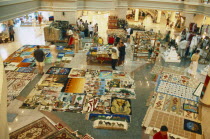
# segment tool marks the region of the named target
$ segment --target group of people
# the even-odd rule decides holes
[[[39,74],[44,74],[43,68],[44,66],[45,54],[44,52],[38,44],[36,47],[36,49],[33,54],[34,57],[36,61],[36,64],[38,71]],[[56,48],[56,44],[55,46],[54,42],[51,42],[49,48],[50,46],[50,51],[52,55],[52,59],[51,63],[52,61],[52,66],[55,66],[55,63],[57,59],[58,52]]]
[[[94,26],[91,21],[90,23],[89,21],[89,24],[86,19],[85,23],[82,19],[78,18],[76,22],[78,29],[82,32],[84,32],[84,37],[93,37],[95,33],[96,34],[98,31],[98,25],[97,22]]]
[[[117,62],[119,66],[120,64],[124,65],[125,57],[126,53],[125,49],[126,47],[124,43],[125,42],[120,41],[119,43],[115,42],[113,47],[112,48],[112,52],[111,56],[112,60],[112,68],[113,70],[117,70],[116,68]]]

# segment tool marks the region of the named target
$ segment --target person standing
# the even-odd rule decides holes
[[[95,28],[94,31],[95,34],[98,33],[98,24],[96,23],[94,27]]]
[[[188,72],[190,75],[195,77],[197,71],[198,63],[200,57],[199,52],[200,54],[200,50],[196,50],[196,52],[192,55],[191,59],[191,63],[189,68],[188,71]]]
[[[57,59],[57,56],[58,52],[56,48],[56,44],[55,46],[54,42],[51,42],[51,45],[48,47],[50,47],[50,51],[52,56],[52,66],[54,66]]]
[[[121,63],[124,67],[124,62],[126,53],[125,48],[126,48],[123,42],[120,42],[119,52],[120,54],[119,53],[119,57],[120,65]]]
[[[84,31],[85,37],[88,37],[89,32],[88,27],[88,23],[86,19],[86,22],[84,24]]]
[[[188,43],[188,41],[183,39],[183,40],[180,41],[178,48],[178,52],[180,53],[180,57],[184,57],[185,55],[186,50]]]
[[[97,46],[98,44],[98,39],[99,39],[97,34],[94,34],[94,36],[92,42],[96,44]]]
[[[167,136],[168,128],[165,126],[161,126],[161,127],[160,131],[156,133],[153,137],[153,139],[168,139],[168,134]]]
[[[79,36],[77,32],[79,31],[75,31],[73,34],[73,39],[74,45],[75,53],[78,53],[79,47]]]
[[[127,43],[130,44],[130,40],[131,32],[131,28],[127,27],[126,29],[127,35]]]
[[[116,65],[118,61],[119,56],[119,52],[117,46],[117,44],[114,44],[114,47],[112,47],[112,52],[111,56],[112,60],[112,68],[113,70],[117,70],[116,67]]]
[[[90,23],[88,26],[88,28],[90,36],[91,38],[93,35],[93,26],[91,22]]]
[[[41,50],[39,44],[38,46],[37,44],[36,49],[34,52],[34,54],[33,54],[36,61],[36,65],[38,69],[39,74],[44,74],[43,69],[45,56],[44,52]]]
[[[8,24],[9,28],[9,33],[10,41],[13,41],[14,43],[14,37],[15,31],[14,33],[13,25]]]

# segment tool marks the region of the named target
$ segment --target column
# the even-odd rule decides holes
[[[138,21],[139,19],[139,9],[135,9],[135,17],[134,21]]]
[[[161,17],[162,11],[158,11],[157,19],[157,23],[160,23],[161,19]]]
[[[206,88],[204,95],[201,101],[203,104],[210,106],[210,84],[209,80],[210,76],[210,67],[208,73],[208,74],[206,78],[205,84],[207,85]]]
[[[7,120],[7,82],[5,73],[2,59],[0,57],[0,79],[1,77],[0,84],[0,126],[1,124],[0,129],[0,138],[3,139],[9,139],[8,125]]]
[[[175,25],[175,19],[176,13],[175,12],[171,12],[170,22],[171,21],[172,23],[173,21]]]

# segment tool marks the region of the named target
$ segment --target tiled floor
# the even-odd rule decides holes
[[[8,113],[17,113],[18,115],[13,123],[9,123],[9,131],[11,132],[25,125],[46,115],[55,122],[56,120],[60,119],[64,122],[71,128],[74,130],[79,130],[83,134],[88,133],[97,139],[108,139],[106,138],[115,139],[121,138],[124,139],[147,139],[148,135],[144,135],[141,125],[143,119],[147,110],[146,103],[148,98],[150,94],[154,89],[155,85],[152,79],[150,72],[153,65],[143,60],[137,61],[132,61],[132,53],[130,48],[126,48],[126,61],[125,66],[119,66],[117,70],[125,71],[129,72],[131,76],[135,81],[136,85],[136,100],[132,100],[132,121],[128,130],[128,131],[101,130],[92,128],[92,122],[84,120],[86,115],[76,113],[58,112],[47,113],[36,110],[24,110],[18,109],[22,102],[21,100],[28,95],[33,88],[33,86],[38,82],[42,75],[37,76],[35,80],[21,92],[19,100],[15,100],[8,108]],[[45,44],[42,28],[41,30],[40,27],[35,28],[29,27],[23,27],[19,28],[16,28],[15,41],[10,43],[4,44],[0,44],[0,54],[3,59],[7,58],[8,56],[23,45],[26,44],[37,44],[41,45]],[[68,66],[74,68],[105,69],[111,69],[111,66],[93,66],[87,65],[86,60],[86,56],[84,51],[79,51],[81,52],[77,53],[72,61]],[[203,122],[203,126],[204,134],[206,138],[210,137],[210,132],[209,127],[210,123],[209,116],[210,112],[210,108],[202,107]],[[160,60],[156,61],[166,66],[172,65],[182,67],[189,67],[189,60],[184,59],[178,64],[171,64],[165,63]],[[152,28],[159,29],[157,28],[161,26],[158,25]],[[46,65],[45,70],[51,65]],[[151,27],[148,26],[147,29],[151,28]]]

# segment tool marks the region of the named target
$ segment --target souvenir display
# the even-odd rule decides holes
[[[91,114],[87,114],[87,120],[89,120],[94,121],[99,119],[104,120],[108,120],[121,121],[125,121],[129,123],[131,122],[131,116],[127,115],[120,115],[114,114],[116,115],[108,114],[101,114],[89,113]]]
[[[71,93],[84,93],[84,87],[86,79],[84,78],[69,78],[66,83],[62,90],[62,92]]]
[[[112,45],[102,45],[104,46],[92,47],[91,47],[87,53],[87,64],[95,64],[100,63],[100,64],[104,63],[102,64],[108,63],[106,64],[111,64],[111,57],[110,57],[112,53],[111,48],[112,50]]]
[[[85,77],[86,71],[85,70],[77,69],[73,68],[75,69],[72,69],[68,77],[71,78],[72,78],[79,77],[77,78]]]
[[[96,128],[106,129],[119,130],[127,130],[128,128],[128,124],[127,122],[119,121],[105,120],[95,120],[93,124],[93,127]]]
[[[202,134],[202,131],[201,124],[196,122],[185,119],[184,120],[184,130],[199,134]]]
[[[111,100],[111,96],[106,95],[98,97],[95,97],[91,95],[87,95],[86,98],[85,105],[84,103],[83,109],[83,113],[98,113],[103,114],[110,113]]]
[[[112,98],[111,107],[111,113],[116,114],[131,115],[131,101],[128,99],[122,99],[116,98]]]
[[[49,69],[48,70],[46,73],[46,74],[50,74],[63,75],[68,75],[71,70],[71,68],[60,68],[56,67],[52,67]]]

